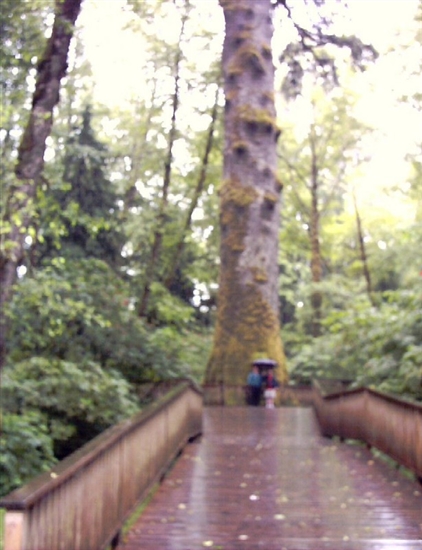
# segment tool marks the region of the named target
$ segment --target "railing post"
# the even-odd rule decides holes
[[[24,512],[16,511],[7,511],[5,517],[5,527],[4,550],[23,550],[24,530],[24,523],[25,517]]]

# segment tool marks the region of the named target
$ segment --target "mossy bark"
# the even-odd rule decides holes
[[[224,389],[221,401],[225,404],[236,404],[240,394],[229,388],[243,386],[253,360],[265,356],[278,362],[276,374],[281,382],[286,381],[285,361],[280,333],[278,287],[278,250],[281,186],[276,174],[277,165],[276,144],[279,135],[274,104],[274,70],[270,46],[272,35],[271,0],[220,0],[225,15],[226,33],[223,51],[223,68],[226,100],[225,121],[224,178],[220,195],[221,257],[217,318],[213,348],[205,376],[205,385],[218,385]]]

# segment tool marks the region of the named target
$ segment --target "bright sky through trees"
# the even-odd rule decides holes
[[[420,45],[415,43],[410,49],[415,31],[415,16],[419,0],[350,0],[346,18],[339,23],[339,31],[358,35],[364,42],[372,43],[381,55],[375,64],[365,73],[356,75],[349,81],[350,88],[360,96],[356,115],[378,130],[366,145],[365,155],[371,158],[360,177],[360,187],[365,190],[365,201],[369,204],[380,199],[379,192],[380,188],[404,183],[408,176],[409,167],[405,160],[406,155],[414,151],[415,143],[422,143],[422,113],[416,111],[409,105],[397,103],[404,94],[414,94],[418,89],[418,75],[410,76],[411,71],[416,69],[421,58]],[[95,84],[95,99],[110,106],[121,105],[132,97],[142,97],[144,86],[142,70],[144,46],[142,37],[129,30],[122,30],[131,18],[130,9],[124,8],[125,0],[85,0],[78,24],[82,29],[86,58],[91,62]],[[222,12],[217,0],[201,0],[200,5],[201,21],[197,22],[198,28],[206,22],[207,30],[216,32],[220,38],[209,45],[209,59],[201,58],[204,68],[208,68],[210,62],[221,50],[224,27]],[[171,40],[172,32],[178,31],[170,26],[157,25],[155,32]],[[297,124],[301,124],[302,110],[298,109]],[[400,48],[394,52],[391,48]]]

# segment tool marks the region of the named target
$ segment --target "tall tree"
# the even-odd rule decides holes
[[[278,363],[277,375],[282,382],[286,379],[285,361],[280,332],[278,293],[278,241],[281,185],[276,176],[277,163],[276,144],[279,133],[276,123],[274,99],[274,67],[272,58],[271,41],[273,31],[270,0],[219,0],[224,12],[226,30],[222,58],[226,104],[223,182],[220,193],[220,225],[221,233],[218,308],[213,349],[207,367],[205,383],[209,385],[219,385],[222,391],[218,397],[209,392],[207,396],[208,401],[218,401],[223,404],[238,404],[242,396],[231,386],[242,386],[253,360],[264,355]]]
[[[168,137],[167,152],[164,164],[164,171],[161,198],[154,231],[153,242],[149,260],[146,268],[143,289],[139,300],[138,313],[141,317],[145,315],[147,311],[151,287],[154,280],[155,272],[160,257],[163,239],[163,234],[168,203],[168,197],[171,181],[171,176],[173,157],[173,151],[177,133],[176,122],[176,116],[178,112],[180,100],[179,94],[182,53],[182,42],[185,31],[185,26],[188,16],[189,2],[185,2],[185,10],[182,15],[181,22],[178,45],[174,61],[174,90],[172,100],[172,104],[171,125]]]
[[[212,109],[210,126],[209,127],[205,146],[205,150],[202,158],[200,171],[193,197],[189,206],[184,225],[181,232],[170,261],[165,280],[165,287],[170,288],[174,280],[183,250],[186,236],[191,226],[192,218],[194,211],[198,205],[199,199],[203,191],[206,180],[207,172],[211,150],[213,145],[214,133],[218,110],[219,87],[217,87],[214,104]]]
[[[363,226],[361,217],[358,206],[356,194],[355,190],[353,188],[352,192],[353,198],[353,204],[355,213],[356,223],[356,228],[359,246],[360,259],[362,264],[362,269],[364,277],[366,284],[367,293],[370,301],[373,306],[375,306],[375,302],[373,294],[371,275],[369,268],[367,251],[366,250]]]
[[[357,145],[364,128],[350,114],[352,104],[347,97],[329,97],[325,103],[322,89],[313,92],[315,97],[311,102],[312,106],[309,114],[311,121],[306,137],[298,142],[286,133],[280,146],[279,153],[282,163],[288,170],[283,174],[286,185],[286,193],[291,195],[297,209],[296,214],[308,230],[310,274],[313,287],[310,298],[312,310],[311,334],[314,338],[320,336],[322,315],[323,298],[320,287],[323,274],[323,258],[321,248],[324,220],[334,216],[341,209],[344,195],[347,184],[345,175],[346,169],[354,163],[351,153]],[[300,105],[305,109],[305,102]]]
[[[121,252],[124,242],[123,234],[119,229],[117,216],[118,212],[117,203],[118,197],[114,190],[113,185],[107,177],[107,148],[96,138],[92,125],[91,107],[86,107],[81,115],[82,121],[80,127],[74,129],[67,141],[64,162],[64,178],[65,190],[55,190],[51,193],[59,203],[64,229],[61,244],[63,248],[61,255],[71,257],[96,257],[115,267],[121,264]]]
[[[45,51],[38,65],[36,82],[29,119],[21,139],[15,171],[16,179],[8,197],[7,211],[8,231],[0,258],[0,368],[3,364],[5,355],[5,329],[4,306],[11,294],[12,286],[16,278],[16,270],[23,256],[26,232],[32,220],[34,201],[39,180],[43,169],[46,140],[51,131],[53,119],[53,110],[58,102],[61,81],[66,72],[68,51],[76,20],[80,10],[82,0],[55,0],[55,18],[51,36],[48,40]]]
[[[312,282],[316,285],[321,282],[322,270],[322,261],[320,247],[320,235],[319,231],[320,221],[320,214],[318,200],[320,181],[317,151],[317,145],[315,128],[312,124],[309,140],[311,154],[310,183],[309,183],[311,198],[309,233],[311,248],[311,270]],[[312,327],[312,334],[315,338],[320,335],[322,296],[321,292],[316,288],[312,293],[311,298],[311,302],[314,313]]]
[[[0,122],[2,133],[0,137],[1,149],[0,181],[2,196],[6,196],[7,188],[11,183],[13,168],[16,162],[16,151],[20,134],[17,130],[23,126],[27,116],[27,112],[24,107],[31,99],[31,90],[28,83],[36,72],[36,64],[45,47],[45,38],[44,33],[48,32],[47,22],[52,11],[52,6],[48,3],[37,0],[31,3],[17,2],[13,0],[3,0],[0,12],[0,34],[2,38],[0,45],[1,73],[0,79],[1,85],[1,99]]]

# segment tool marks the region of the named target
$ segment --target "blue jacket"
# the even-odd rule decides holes
[[[254,372],[250,372],[247,378],[247,384],[250,386],[256,387],[260,387],[262,384],[262,379],[260,375],[260,374]]]

